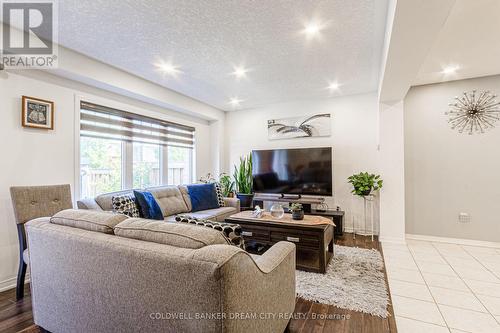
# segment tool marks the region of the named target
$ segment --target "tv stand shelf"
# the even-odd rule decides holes
[[[283,196],[285,197],[279,196],[264,196],[256,195],[253,200],[262,202],[266,201],[281,202],[289,202],[305,204],[321,204],[325,201],[324,200],[323,198],[317,198],[291,197]]]
[[[290,198],[278,196],[260,195],[255,195],[253,202],[253,207],[258,205],[263,209],[263,203],[267,201],[289,203],[299,203],[303,205],[304,214],[309,215],[316,215],[326,217],[333,220],[336,226],[334,230],[336,236],[343,236],[343,221],[345,213],[343,211],[339,211],[330,209],[322,210],[317,210],[312,208],[311,205],[321,204],[324,203],[324,198],[302,198]]]

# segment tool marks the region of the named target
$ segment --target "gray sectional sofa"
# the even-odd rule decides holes
[[[295,307],[295,244],[280,241],[256,259],[236,246],[228,245],[226,239],[216,230],[189,224],[130,218],[109,212],[93,210],[65,210],[52,217],[32,220],[26,224],[30,262],[31,287],[34,323],[53,333],[67,332],[283,332]],[[166,215],[173,214],[164,196],[177,196],[178,211],[188,209],[180,203],[177,190],[158,191],[164,194],[157,194]],[[105,211],[108,196],[97,197],[95,203]]]
[[[190,216],[222,222],[228,217],[240,211],[240,203],[238,198],[224,198],[225,207],[222,207],[203,211],[191,212],[192,208],[191,202],[188,191],[187,186],[181,185],[179,186],[162,186],[147,188],[143,190],[151,192],[161,209],[166,221],[173,221],[176,215],[189,213]],[[102,194],[94,198],[78,200],[77,203],[79,209],[86,209],[112,211],[112,197],[117,195],[126,194],[132,194],[134,190],[125,190],[121,191]]]

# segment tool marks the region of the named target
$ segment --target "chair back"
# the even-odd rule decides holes
[[[73,208],[70,185],[68,183],[63,185],[33,186],[19,186],[11,187],[10,190],[16,221],[17,224],[23,224],[33,219],[41,217],[49,217],[63,210]]]

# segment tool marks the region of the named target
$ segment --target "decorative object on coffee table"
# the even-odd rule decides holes
[[[260,207],[260,206],[256,205],[252,214],[252,217],[259,218],[261,218],[264,212]]]
[[[304,218],[304,213],[303,209],[302,204],[298,203],[292,203],[290,206],[290,210],[292,213],[292,218],[295,220],[303,220]]]
[[[275,203],[271,206],[270,211],[271,215],[275,218],[280,219],[284,216],[284,210],[281,204],[277,203]]]
[[[242,229],[242,234],[246,244],[252,244],[252,248],[266,249],[280,241],[288,241],[296,244],[296,268],[302,270],[321,273],[324,273],[329,262],[334,254],[334,231],[335,225],[332,220],[324,217],[312,215],[305,215],[304,219],[299,221],[293,220],[291,214],[286,214],[280,219],[274,217],[268,212],[264,212],[262,218],[256,218],[252,216],[253,211],[244,211],[227,217],[225,221],[229,223],[239,224]],[[247,251],[252,252],[248,246]],[[262,254],[260,251],[256,254]]]
[[[253,197],[254,197],[253,188],[252,163],[252,155],[250,154],[244,157],[240,157],[240,163],[238,167],[235,164],[234,169],[234,173],[233,175],[237,193],[236,195],[240,201],[242,209],[252,207]]]
[[[25,96],[22,96],[22,127],[28,127],[41,129],[45,129],[54,130],[54,102],[37,98]]]

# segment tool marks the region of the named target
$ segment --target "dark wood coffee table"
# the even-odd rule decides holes
[[[252,211],[243,211],[225,219],[225,222],[239,224],[242,228],[242,233],[246,244],[259,245],[265,249],[280,241],[289,241],[296,244],[296,267],[301,270],[313,272],[324,273],[329,262],[334,254],[334,230],[335,224],[329,219],[324,217],[312,215],[305,215],[304,220],[300,221],[296,221],[291,218],[291,214],[285,214],[283,218],[277,219],[266,212],[263,217],[259,218],[252,217]],[[248,249],[249,252],[260,254],[265,251],[252,251],[252,249]]]

